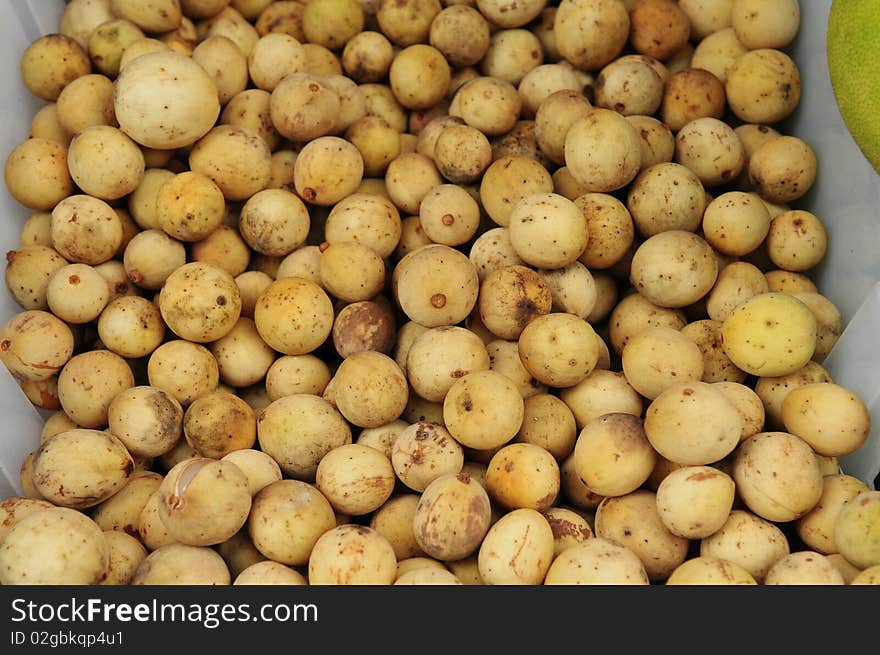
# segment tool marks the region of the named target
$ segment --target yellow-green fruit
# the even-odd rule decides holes
[[[861,570],[880,565],[880,490],[869,490],[861,493],[844,505],[835,521],[833,539],[841,555],[849,562]]]
[[[876,57],[880,46],[880,16],[876,0],[835,0],[832,5],[828,23],[827,40],[827,59],[831,82],[841,114],[847,127],[858,145],[876,170],[880,173],[880,123],[876,119],[880,106],[880,60]]]
[[[799,369],[811,360],[816,347],[817,327],[815,317],[806,305],[795,297],[784,293],[770,292],[757,295],[737,306],[721,327],[722,346],[725,353],[737,367],[749,374],[765,377],[776,377],[786,375]]]
[[[343,47],[351,38],[362,30],[364,25],[364,14],[360,4],[355,0],[310,0],[306,5],[303,16],[303,28],[307,42],[319,44],[331,50],[337,50]]]

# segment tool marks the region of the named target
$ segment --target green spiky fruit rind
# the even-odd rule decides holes
[[[837,103],[845,124],[859,147],[876,171],[880,173],[880,107],[880,17],[877,0],[834,0],[829,17],[827,37],[827,59],[831,81]]]

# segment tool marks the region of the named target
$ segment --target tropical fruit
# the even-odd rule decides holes
[[[880,122],[876,118],[880,110],[880,13],[876,0],[834,0],[829,17],[827,37],[827,59],[832,85],[844,122],[860,148],[876,170],[880,173]]]

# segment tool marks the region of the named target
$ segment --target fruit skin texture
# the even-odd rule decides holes
[[[880,46],[880,24],[875,0],[835,0],[832,5],[828,23],[827,40],[827,60],[832,86],[843,120],[858,145],[875,170],[880,174],[880,123],[876,119],[880,106],[880,60],[876,57]]]

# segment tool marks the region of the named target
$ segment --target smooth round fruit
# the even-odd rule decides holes
[[[722,342],[724,351],[737,367],[750,374],[765,377],[778,377],[792,373],[807,364],[815,352],[817,327],[815,317],[804,303],[789,294],[771,292],[757,295],[737,306],[721,327]]]

